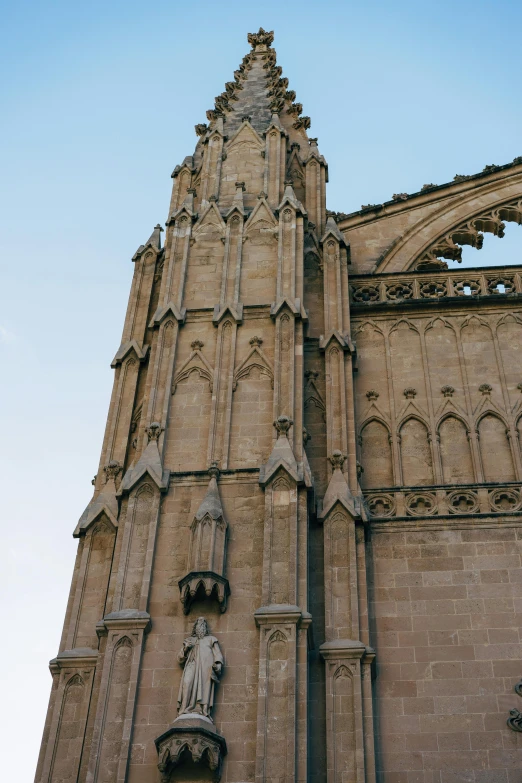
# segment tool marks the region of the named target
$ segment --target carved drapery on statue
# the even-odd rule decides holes
[[[178,696],[178,716],[168,730],[155,740],[158,756],[158,768],[164,782],[169,781],[173,769],[181,763],[187,754],[191,757],[193,762],[205,764],[213,771],[216,781],[220,778],[222,761],[227,752],[226,740],[216,731],[212,718],[215,688],[221,677],[223,671],[224,661],[217,638],[209,634],[207,622],[204,617],[199,617],[193,627],[191,635],[185,638],[178,656],[178,662],[184,666]]]
[[[185,639],[181,650],[178,656],[178,660],[184,667],[183,675],[181,680],[178,698],[178,715],[196,714],[211,719],[211,713],[214,701],[214,694],[215,686],[221,677],[224,662],[217,638],[208,633],[208,627],[205,619],[201,616],[194,625],[192,635]]]

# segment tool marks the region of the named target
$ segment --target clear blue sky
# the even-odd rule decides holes
[[[522,103],[520,95],[522,8],[521,0],[444,0],[421,2],[273,2],[131,2],[36,2],[4,0],[1,11],[0,224],[1,228],[0,349],[2,372],[0,417],[3,533],[0,565],[4,626],[1,654],[3,741],[2,772],[5,779],[32,782],[51,681],[46,662],[56,654],[76,547],[70,534],[91,495],[91,478],[96,471],[112,380],[109,364],[118,346],[132,271],[130,259],[156,223],[166,219],[171,183],[170,172],[195,147],[194,129],[248,51],[246,32],[274,28],[279,63],[312,121],[312,131],[330,165],[329,208],[350,212],[365,203],[383,202],[397,192],[415,192],[425,183],[442,183],[522,155]],[[504,241],[489,238],[472,263],[518,262],[522,245],[522,229],[512,226]]]

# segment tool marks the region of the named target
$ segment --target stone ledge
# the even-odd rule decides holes
[[[322,644],[319,649],[320,653],[324,660],[355,659],[361,659],[366,652],[366,647],[362,642],[348,639],[336,639]]]
[[[125,609],[120,611],[111,613],[107,615],[97,624],[96,629],[98,636],[104,635],[109,630],[114,629],[118,630],[133,629],[143,629],[146,633],[151,628],[151,619],[148,612],[131,609]]]
[[[258,626],[274,623],[290,622],[297,624],[303,618],[303,612],[297,605],[276,604],[259,607],[254,613],[254,617],[255,621]],[[310,614],[306,612],[306,619],[309,625]]]

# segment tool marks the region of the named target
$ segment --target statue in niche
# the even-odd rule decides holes
[[[178,662],[184,666],[178,697],[178,719],[187,714],[198,715],[212,721],[211,713],[214,701],[214,689],[222,674],[224,662],[218,641],[215,637],[209,634],[207,622],[204,617],[199,617],[194,624],[192,634],[184,640],[182,648],[178,656]]]

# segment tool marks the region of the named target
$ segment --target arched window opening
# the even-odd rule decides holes
[[[479,232],[477,246],[462,244],[462,260],[459,264],[458,260],[445,259],[449,269],[476,268],[485,267],[522,265],[522,227],[512,222],[507,222],[499,235]],[[509,293],[503,283],[497,283],[497,290],[498,294]],[[468,285],[469,292],[464,289],[464,294],[470,295],[474,293]]]

